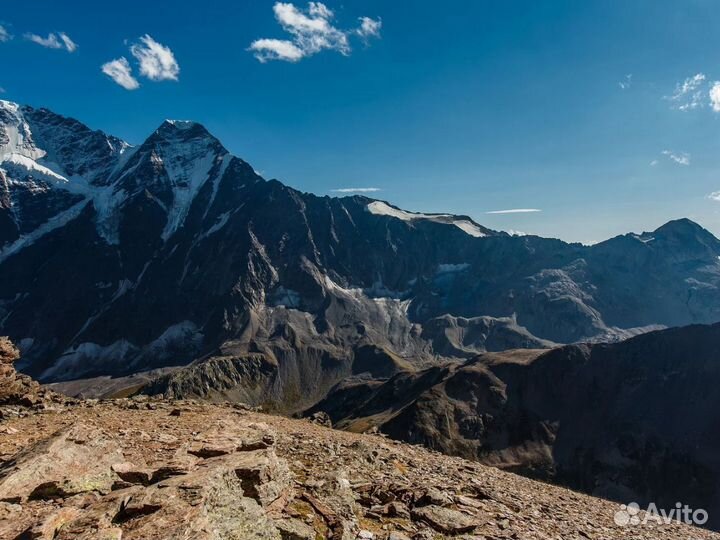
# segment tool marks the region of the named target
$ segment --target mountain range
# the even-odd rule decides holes
[[[367,355],[387,358],[383,371],[391,373],[399,362],[426,368],[441,359],[467,360],[482,352],[586,341],[613,341],[655,328],[720,320],[720,240],[688,219],[670,222],[651,233],[623,235],[590,247],[532,236],[514,236],[489,229],[462,215],[413,213],[361,196],[334,198],[302,193],[275,180],[265,180],[246,162],[230,154],[201,124],[167,120],[140,145],[132,145],[53,112],[0,101],[0,330],[19,344],[23,354],[21,369],[45,382],[123,375],[200,360],[253,358],[259,367],[283,374],[274,384],[282,408],[298,410],[318,402],[333,385],[358,369]]]

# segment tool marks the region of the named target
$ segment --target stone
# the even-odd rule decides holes
[[[153,484],[157,483],[172,477],[184,475],[188,473],[189,469],[188,465],[180,463],[181,464],[170,464],[164,465],[154,470],[151,474],[150,483]]]
[[[478,520],[456,510],[434,505],[429,505],[413,509],[411,513],[413,520],[420,521],[426,523],[431,526],[435,530],[444,534],[454,535],[472,532],[481,524]]]
[[[320,425],[330,428],[332,428],[332,421],[330,417],[325,411],[319,411],[312,414],[307,418],[314,423]]]
[[[410,512],[406,506],[402,503],[397,501],[393,501],[387,505],[387,516],[394,517],[402,519],[410,519]]]
[[[230,461],[230,465],[240,480],[244,496],[252,498],[263,506],[268,506],[292,488],[289,470],[286,461],[278,459],[274,452],[268,450],[235,454]]]
[[[280,519],[272,521],[280,533],[282,540],[316,540],[317,536],[315,529],[298,519],[290,518]]]
[[[152,476],[148,470],[140,468],[129,462],[115,463],[111,466],[111,470],[117,474],[124,482],[131,484],[136,484],[149,485]]]
[[[223,442],[214,444],[210,443],[211,444],[202,443],[193,445],[188,449],[188,453],[204,459],[225,455],[235,451],[235,445],[228,441],[223,441]]]
[[[435,488],[429,488],[422,493],[415,502],[415,506],[437,505],[438,506],[450,506],[453,502],[452,496],[445,492]]]

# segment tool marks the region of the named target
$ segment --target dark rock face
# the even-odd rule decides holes
[[[164,366],[193,364],[192,372],[164,382],[195,394],[243,392],[245,367],[262,358],[262,383],[281,409],[301,410],[320,400],[335,383],[352,374],[385,378],[407,368],[422,369],[438,363],[438,356],[463,360],[485,351],[519,347],[535,348],[583,340],[617,340],[650,327],[720,320],[720,241],[690,221],[671,222],[652,233],[622,236],[591,248],[538,237],[514,237],[486,229],[464,216],[410,213],[364,197],[329,198],[302,193],[257,175],[250,165],[231,155],[199,123],[166,121],[142,144],[134,147],[49,111],[0,102],[0,331],[9,335],[24,352],[19,368],[48,383],[104,375],[118,376]]]
[[[720,324],[709,326],[697,325],[648,333],[620,343],[566,346],[547,351],[511,351],[485,354],[459,365],[432,368],[419,372],[399,373],[385,382],[346,381],[309,412],[327,411],[335,427],[359,431],[375,427],[396,439],[423,444],[443,452],[468,457],[528,475],[549,479],[599,496],[643,503],[655,502],[660,507],[672,507],[677,501],[707,510],[711,516],[720,513],[720,439],[716,427],[720,418],[720,396],[716,390],[720,382]]]

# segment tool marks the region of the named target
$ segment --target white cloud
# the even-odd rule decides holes
[[[697,73],[696,75],[686,78],[682,83],[678,83],[673,94],[666,98],[675,103],[673,107],[679,110],[684,111],[695,109],[703,106],[705,93],[701,87],[705,84],[706,76],[702,73]]]
[[[332,11],[326,6],[320,2],[313,2],[309,2],[308,11],[311,16],[319,17],[326,19],[332,19],[334,15]]]
[[[720,202],[720,191],[716,191],[711,193],[706,197],[709,199],[718,202]]]
[[[289,33],[292,39],[274,39],[264,38],[253,41],[248,48],[261,63],[271,60],[279,60],[295,62],[324,50],[333,50],[348,56],[351,51],[349,36],[353,31],[342,30],[333,25],[334,12],[321,2],[310,2],[304,11],[291,3],[277,2],[273,6],[274,16],[285,32]],[[354,32],[364,37],[379,36],[380,22],[363,16],[360,28]]]
[[[259,61],[264,63],[269,60],[281,60],[295,62],[303,58],[305,55],[304,51],[302,50],[292,42],[287,40],[269,39],[258,39],[251,44],[249,49],[255,52],[255,56]]]
[[[140,85],[136,78],[132,75],[132,70],[127,59],[124,56],[106,63],[102,65],[101,70],[116,83],[127,90],[136,90]]]
[[[352,188],[344,188],[332,189],[331,192],[344,193],[352,193],[356,192],[360,193],[373,192],[377,192],[381,191],[381,188],[373,187],[354,187]]]
[[[666,156],[671,160],[679,165],[688,166],[690,165],[690,158],[691,158],[690,154],[683,152],[674,152],[670,150],[665,150],[661,153]]]
[[[632,74],[627,74],[624,79],[618,83],[619,87],[623,90],[630,88],[632,84]]]
[[[720,81],[715,81],[709,91],[709,96],[712,109],[715,112],[720,112]]]
[[[71,53],[77,50],[77,44],[66,34],[60,31],[59,35],[61,39],[66,50]]]
[[[47,48],[56,49],[64,49],[71,53],[77,50],[78,46],[67,34],[63,32],[56,33],[49,33],[47,37],[45,38],[39,35],[31,33],[27,33],[24,35],[25,39]]]
[[[151,36],[147,34],[140,38],[140,43],[133,44],[130,48],[130,52],[138,61],[140,68],[140,73],[144,76],[153,81],[171,80],[178,80],[180,68],[171,49],[155,41]]]
[[[486,214],[504,214],[525,213],[532,213],[541,212],[541,209],[529,208],[518,208],[516,209],[511,209],[491,211],[486,212]]]
[[[655,159],[650,162],[650,166],[657,166],[659,163],[660,162],[656,159]]]
[[[314,54],[324,49],[335,50],[346,56],[350,51],[347,35],[342,31],[333,26],[330,22],[335,14],[324,5],[318,2],[310,2],[306,15],[292,4],[279,2],[274,5],[275,16],[283,28],[293,36],[298,45],[307,55]]]
[[[378,18],[377,20],[367,17],[360,17],[359,19],[361,24],[357,30],[356,28],[356,33],[361,37],[366,39],[372,37],[380,37],[380,30],[382,26],[382,21]]]
[[[12,35],[6,27],[2,25],[0,25],[0,42],[7,42],[14,38],[13,37]]]

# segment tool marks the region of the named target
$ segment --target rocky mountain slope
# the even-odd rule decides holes
[[[358,540],[525,539],[718,539],[720,535],[675,522],[635,524],[615,520],[621,506],[474,463],[379,437],[336,431],[310,422],[256,413],[240,404],[158,400],[140,396],[131,399],[28,403],[0,405],[0,538],[11,540],[153,539],[234,540]]]
[[[87,391],[77,380],[104,376],[121,377],[152,369],[196,363],[171,384],[209,395],[267,396],[279,410],[294,412],[316,404],[334,384],[362,370],[387,377],[406,364],[420,370],[437,364],[439,358],[462,362],[484,351],[542,347],[581,340],[614,340],[656,327],[720,320],[720,241],[690,220],[672,221],[652,233],[625,235],[591,247],[536,237],[515,237],[485,228],[465,216],[411,213],[366,197],[316,197],[260,177],[245,161],[231,155],[203,126],[190,122],[166,121],[141,145],[133,146],[52,112],[0,101],[0,331],[13,337],[24,354],[20,369],[44,381],[72,381],[76,392]]]
[[[73,399],[56,393],[42,386],[28,376],[17,373],[14,364],[19,357],[19,351],[7,337],[0,337],[0,420],[4,419],[7,413],[18,409],[37,408],[43,408],[49,406],[74,403]]]
[[[716,427],[720,418],[720,396],[715,389],[720,385],[720,324],[710,326],[698,325],[649,333],[619,343],[565,346],[548,351],[519,350],[484,354],[466,362],[396,374],[385,382],[358,378],[345,380],[309,413],[326,412],[336,427],[353,431],[377,429],[393,438],[406,441],[566,485],[599,496],[625,501],[652,502],[669,507],[679,501],[709,510],[712,526],[717,527],[720,513],[720,440]]]

